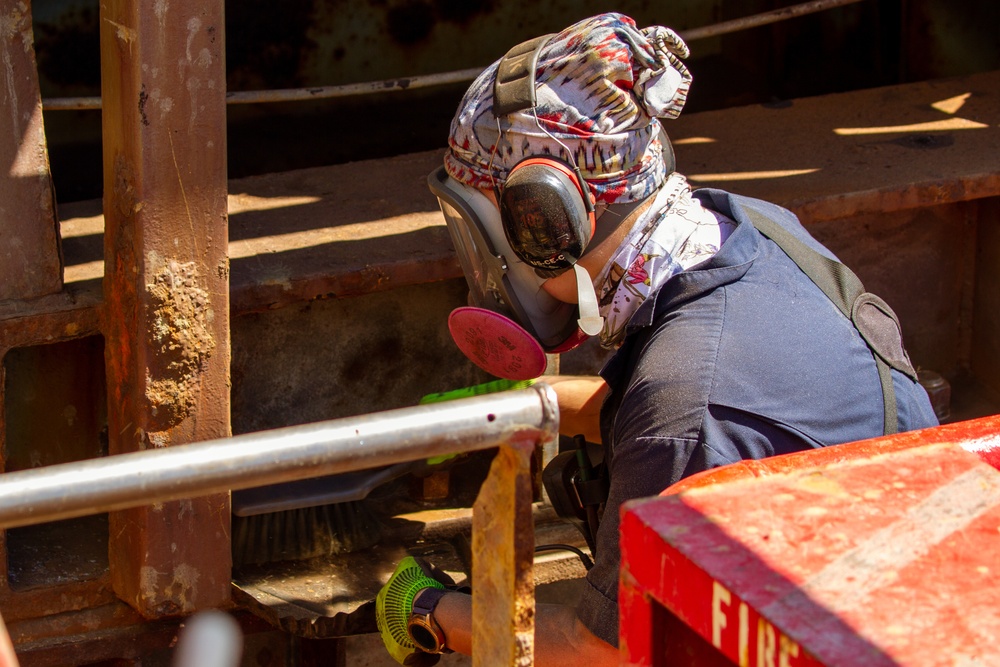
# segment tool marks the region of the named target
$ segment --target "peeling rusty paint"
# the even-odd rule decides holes
[[[101,3],[101,33],[105,195],[105,319],[109,389],[109,449],[116,453],[170,446],[230,435],[228,379],[228,284],[217,268],[226,256],[225,90],[209,82],[224,79],[222,40],[211,41],[207,28],[222,21],[223,3],[185,0],[157,3],[147,11],[135,0],[109,0]],[[116,593],[147,619],[225,604],[229,596],[230,551],[228,540],[197,539],[199,535],[218,533],[218,513],[229,514],[227,494],[110,514],[111,583]]]
[[[195,263],[168,260],[152,276],[152,281],[146,287],[148,321],[151,325],[147,333],[149,347],[155,354],[156,363],[147,368],[146,396],[150,406],[151,430],[166,430],[180,423],[194,409],[200,388],[199,380],[204,364],[217,346],[210,327],[213,313],[208,292],[204,289]],[[155,257],[148,260],[151,265],[155,263]]]
[[[62,286],[62,269],[46,140],[42,120],[41,104],[33,44],[30,2],[14,1],[0,5],[0,96],[5,100],[0,115],[0,199],[0,235],[4,240],[0,253],[0,299],[29,299],[59,292]]]
[[[135,185],[136,177],[134,168],[124,155],[115,156],[113,173],[114,177],[113,191],[114,195],[113,199],[121,215],[129,220],[141,207],[138,201]]]
[[[146,105],[149,99],[149,95],[147,94],[145,85],[143,83],[139,94],[138,107],[142,124],[148,126],[149,124],[149,120],[146,111]]]
[[[192,601],[197,598],[197,586],[201,575],[198,569],[186,563],[180,563],[174,569],[172,573],[161,572],[150,566],[143,567],[140,571],[140,585],[139,590],[142,597],[148,600],[167,600],[160,603],[161,611],[171,614],[186,614],[195,611],[195,606]]]
[[[19,109],[17,88],[15,84],[15,78],[13,61],[8,45],[13,46],[18,35],[23,37],[25,29],[27,28],[29,40],[26,45],[26,49],[30,47],[30,25],[29,21],[30,13],[24,3],[19,3],[11,9],[10,14],[0,15],[0,39],[2,39],[2,62],[5,72],[6,93],[8,97],[7,104],[11,117],[11,129],[15,145],[20,142],[18,113]]]

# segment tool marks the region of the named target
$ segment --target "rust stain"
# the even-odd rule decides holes
[[[197,585],[200,578],[200,573],[198,569],[186,563],[179,563],[173,570],[172,574],[161,572],[151,566],[145,566],[140,569],[139,576],[140,580],[139,595],[143,600],[152,602],[160,612],[169,615],[194,612],[195,608],[195,600],[197,596]],[[170,580],[161,585],[161,579],[165,576],[171,576]]]
[[[149,121],[146,112],[146,106],[149,96],[146,91],[146,87],[143,83],[139,94],[138,107],[142,124],[148,127]]]
[[[145,288],[150,327],[146,338],[157,364],[147,368],[146,396],[150,406],[150,430],[165,431],[180,423],[195,407],[200,385],[199,381],[206,362],[217,346],[210,327],[213,316],[208,292],[204,289],[195,263],[160,259],[151,253],[148,262],[151,267],[161,265]]]
[[[2,39],[2,58],[8,98],[7,105],[11,112],[15,146],[19,143],[20,138],[18,132],[20,125],[18,118],[18,112],[19,108],[13,60],[9,47],[20,36],[25,53],[29,51],[32,45],[32,37],[30,27],[28,8],[23,2],[19,2],[11,8],[9,13],[0,17],[0,39]]]
[[[141,205],[138,201],[135,187],[136,177],[134,169],[124,156],[120,154],[115,157],[114,170],[114,200],[117,204],[119,212],[125,219],[131,219],[133,215],[141,209]]]

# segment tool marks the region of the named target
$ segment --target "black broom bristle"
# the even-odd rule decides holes
[[[298,560],[357,551],[373,546],[381,538],[381,523],[364,499],[243,517],[234,515],[232,519],[232,550],[234,567],[290,560]]]

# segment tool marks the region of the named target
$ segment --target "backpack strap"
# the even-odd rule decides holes
[[[890,367],[900,371],[915,381],[916,373],[903,346],[901,328],[897,317],[890,307],[876,295],[866,292],[860,279],[845,265],[812,249],[779,224],[759,211],[744,205],[742,209],[759,232],[773,241],[827,296],[834,304],[853,324],[872,352],[876,363],[884,401],[884,435],[898,433],[898,419],[896,398]]]

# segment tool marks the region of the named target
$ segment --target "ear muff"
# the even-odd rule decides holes
[[[503,229],[510,246],[522,261],[539,270],[556,273],[570,268],[584,252],[595,232],[595,217],[593,200],[588,188],[574,168],[559,160],[549,157],[528,157],[513,167],[498,194]]]

